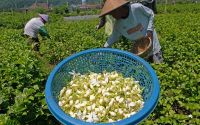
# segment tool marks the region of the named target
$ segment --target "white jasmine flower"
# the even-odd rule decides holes
[[[123,114],[123,111],[120,107],[118,110],[119,114]]]
[[[72,84],[72,87],[78,87],[78,85],[76,84]]]
[[[97,122],[99,119],[95,112],[91,112],[90,114],[86,116],[87,118],[87,120],[85,121],[90,122]]]
[[[114,120],[110,119],[109,118],[108,122],[114,122]]]
[[[104,110],[104,107],[103,106],[99,106],[99,110],[102,111]]]
[[[94,95],[90,95],[90,101],[91,101],[95,100],[95,96]]]
[[[60,100],[59,102],[59,106],[63,106],[63,104]]]
[[[72,105],[73,105],[73,100],[70,100],[69,104]]]
[[[93,86],[100,86],[99,83],[99,81],[95,78],[94,78],[90,80],[90,84]]]
[[[70,100],[74,97],[70,96],[69,99]]]
[[[133,81],[137,84],[139,84],[139,81]]]
[[[109,106],[112,106],[114,102],[114,98],[113,97],[109,103]]]
[[[80,109],[81,105],[80,107],[80,104],[78,104],[74,106],[76,107],[74,108]]]
[[[111,94],[109,92],[105,92],[104,94],[103,92],[103,96],[109,96]]]
[[[72,93],[72,92],[71,88],[70,90],[69,88],[68,91],[67,89],[65,93],[67,97],[68,96]]]
[[[118,102],[121,103],[124,101],[124,98],[120,98]]]
[[[92,110],[92,106],[87,106],[87,110],[90,111]]]
[[[116,116],[116,113],[114,112],[110,112],[112,111],[109,112],[111,116]]]
[[[60,92],[60,96],[63,96],[64,92],[65,94],[66,88],[67,87],[63,87],[63,88]]]
[[[87,102],[85,101],[79,105],[81,106],[79,107],[83,107],[86,106]]]
[[[84,84],[84,87],[87,91],[88,88],[86,84]]]
[[[77,117],[80,119],[82,119],[82,115],[83,116],[80,110],[78,113],[77,111]]]
[[[92,110],[94,110],[96,106],[95,102],[93,105],[92,103]]]
[[[103,89],[99,88],[97,93],[101,93],[103,91],[101,90]]]
[[[83,93],[81,91],[77,90],[77,93],[79,94]]]
[[[101,98],[99,101],[100,105],[101,104],[103,103],[103,99]]]
[[[120,100],[120,96],[117,96],[116,99],[116,101],[119,101]]]
[[[131,116],[131,114],[125,114],[123,115],[127,118]]]
[[[99,108],[95,108],[95,112],[99,112],[101,110]]]
[[[105,79],[104,81],[106,82],[104,83],[108,83],[109,79],[109,78],[106,74]]]
[[[73,69],[70,73],[69,71],[69,74],[74,76],[75,74],[76,76],[76,73]]]
[[[129,114],[133,115],[137,113],[136,112],[132,112]]]
[[[130,90],[130,87],[128,86],[127,85],[125,89],[126,91]]]
[[[104,100],[105,102],[109,102],[109,99],[105,97]]]
[[[142,107],[143,106],[144,102],[140,100],[139,100],[135,103],[139,103]]]
[[[134,107],[136,104],[134,102],[130,102],[132,103],[129,103],[129,107]]]
[[[84,97],[88,97],[90,93],[90,89],[88,90],[87,90],[84,96]]]
[[[91,83],[90,85],[90,89],[94,89],[94,87]]]
[[[83,114],[85,116],[87,112],[86,109],[84,109]]]

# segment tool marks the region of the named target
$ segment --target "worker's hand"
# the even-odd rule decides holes
[[[98,24],[96,27],[96,30],[100,30],[98,29],[100,28]]]
[[[100,25],[97,25],[96,28],[96,30],[98,30],[104,26]]]
[[[97,31],[98,30],[104,26],[106,22],[106,20],[105,16],[101,18],[99,23],[96,27]]]
[[[152,42],[153,40],[153,31],[148,30],[146,36],[146,37],[151,39]]]

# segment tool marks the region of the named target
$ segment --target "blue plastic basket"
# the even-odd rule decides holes
[[[93,72],[100,73],[104,71],[110,72],[115,71],[122,73],[126,77],[132,77],[139,81],[141,86],[144,87],[143,95],[144,103],[144,107],[138,112],[130,117],[116,122],[108,123],[97,123],[100,125],[123,125],[132,124],[130,125],[136,124],[140,122],[148,116],[155,108],[159,98],[159,94],[160,90],[159,83],[158,79],[154,71],[148,63],[139,57],[134,55],[131,53],[115,49],[102,48],[104,49],[93,49],[80,52],[67,58],[58,64],[51,73],[47,81],[45,91],[45,95],[47,104],[49,109],[55,118],[65,125],[90,125],[96,123],[89,123],[72,117],[64,113],[58,104],[58,96],[61,89],[66,85],[67,81],[70,81],[72,76],[68,73],[74,70],[74,71],[78,73],[84,74],[92,71]]]

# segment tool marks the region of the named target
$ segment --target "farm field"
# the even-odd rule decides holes
[[[50,71],[63,59],[75,53],[92,48],[98,48],[102,47],[108,36],[104,33],[104,29],[96,31],[95,27],[98,23],[98,19],[86,21],[64,21],[62,16],[50,14],[50,22],[46,25],[52,39],[44,39],[40,38],[41,44],[41,53],[39,54],[30,50],[26,43],[27,40],[23,37],[21,35],[25,23],[31,18],[38,14],[32,13],[27,14],[21,13],[2,12],[0,20],[0,125],[59,125],[59,122],[52,116],[47,107],[44,94],[45,84]],[[148,118],[141,123],[145,125],[150,124],[170,124],[195,125],[200,124],[200,108],[199,104],[200,100],[200,4],[194,5],[178,5],[176,9],[174,6],[169,6],[167,13],[160,11],[165,8],[163,6],[158,9],[160,13],[155,16],[155,25],[159,38],[164,56],[164,63],[160,64],[151,64],[159,77],[161,89],[160,97],[158,105]],[[123,38],[112,47],[114,48],[129,51],[131,43],[127,40]]]

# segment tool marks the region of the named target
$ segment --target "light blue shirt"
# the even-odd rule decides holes
[[[146,36],[148,30],[151,31],[153,31],[153,49],[151,53],[149,53],[150,55],[155,54],[160,51],[161,48],[158,40],[157,35],[154,29],[154,25],[153,22],[154,18],[154,14],[152,10],[146,7],[139,3],[134,3],[136,4],[130,4],[129,9],[129,14],[127,18],[126,19],[122,19],[116,20],[116,21],[114,25],[113,31],[111,35],[105,44],[104,47],[111,47],[112,44],[118,40],[121,35],[122,35],[128,39],[134,41]]]

